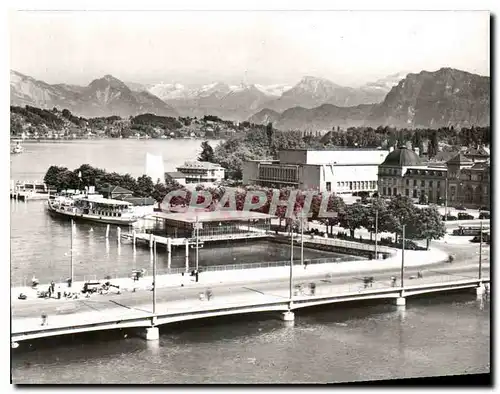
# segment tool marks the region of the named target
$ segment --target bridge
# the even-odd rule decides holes
[[[433,293],[441,293],[466,289],[475,289],[477,294],[482,295],[491,283],[489,278],[482,279],[467,279],[428,283],[423,283],[401,287],[391,287],[354,289],[349,285],[344,291],[326,292],[317,295],[311,294],[307,295],[297,294],[286,297],[274,295],[265,296],[265,300],[243,298],[232,296],[227,299],[214,300],[196,304],[184,302],[172,303],[160,312],[153,313],[141,308],[108,310],[104,315],[94,316],[81,314],[75,315],[67,315],[65,321],[47,326],[40,326],[38,318],[36,325],[33,319],[14,319],[12,323],[11,340],[13,344],[34,339],[55,336],[102,330],[121,329],[139,329],[139,335],[148,340],[155,340],[159,338],[159,326],[176,322],[230,315],[264,312],[281,312],[284,321],[294,321],[294,315],[293,311],[304,308],[337,303],[371,300],[394,300],[396,305],[404,307],[407,298],[418,295]]]

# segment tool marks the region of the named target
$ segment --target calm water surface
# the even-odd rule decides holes
[[[238,318],[222,318],[162,327],[160,341],[153,343],[132,337],[123,338],[122,332],[78,339],[61,344],[55,340],[26,344],[15,350],[12,360],[12,374],[14,383],[248,383],[333,382],[401,378],[490,372],[490,347],[489,300],[476,300],[475,295],[455,294],[430,298],[412,299],[404,310],[385,304],[355,304],[327,307],[298,312],[293,327],[271,316],[254,315]]]
[[[270,315],[249,315],[244,317],[207,320],[163,327],[160,341],[156,344],[116,332],[80,336],[73,340],[50,339],[25,344],[13,351],[12,374],[15,383],[195,383],[326,382],[490,372],[490,306],[488,298],[477,300],[474,294],[460,293],[409,300],[405,312],[388,304],[345,304],[297,312],[294,326],[290,326]],[[143,175],[146,152],[164,155],[165,171],[174,170],[176,165],[197,156],[201,141],[183,140],[111,140],[46,143],[25,143],[26,153],[11,156],[12,179],[19,180],[41,179],[50,165],[61,165],[73,169],[85,163],[111,171]],[[11,202],[11,273],[13,285],[18,285],[35,273],[42,281],[67,277],[69,270],[69,223],[52,218],[45,212],[43,202]],[[126,272],[133,268],[149,268],[152,260],[149,249],[123,244],[119,246],[116,237],[116,228],[112,228],[109,240],[105,240],[105,227],[86,223],[78,223],[74,247],[75,276],[82,278],[87,274],[103,275]],[[260,242],[232,245],[228,248],[221,246],[200,249],[200,264],[216,264],[238,262],[288,260],[288,250]],[[183,251],[173,256],[172,266],[184,266]],[[306,259],[325,255],[319,251],[307,250]],[[165,255],[159,250],[158,263],[166,267]]]

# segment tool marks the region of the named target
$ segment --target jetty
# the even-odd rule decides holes
[[[46,184],[41,181],[15,181],[11,180],[10,189],[10,199],[13,199],[21,201],[44,200],[48,200],[51,193],[55,193],[55,190],[51,190]]]

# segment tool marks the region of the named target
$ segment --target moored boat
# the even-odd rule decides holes
[[[80,195],[69,195],[51,196],[48,201],[47,208],[50,213],[69,217],[76,220],[80,219],[85,220],[108,224],[125,225],[135,223],[139,218],[132,209],[132,204],[125,201],[104,198],[100,195]]]

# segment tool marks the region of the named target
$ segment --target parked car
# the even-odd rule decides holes
[[[489,212],[489,208],[485,206],[483,206],[479,208],[480,213],[482,211],[484,211]]]
[[[461,212],[459,212],[458,215],[458,220],[470,220],[474,219],[474,216],[467,213]]]
[[[488,212],[481,212],[479,215],[479,219],[490,219],[490,213]]]
[[[456,221],[458,219],[457,216],[454,216],[450,214],[448,214],[446,218],[446,221]],[[444,222],[445,219],[445,215],[441,216],[441,218]]]
[[[457,210],[463,211],[467,210],[466,207],[462,206],[458,206],[454,208]]]

